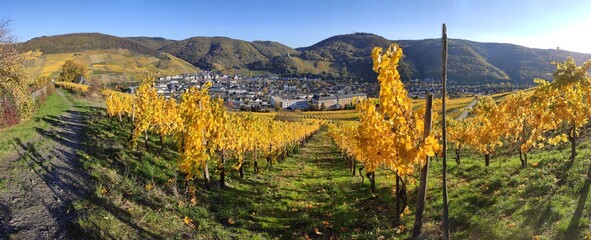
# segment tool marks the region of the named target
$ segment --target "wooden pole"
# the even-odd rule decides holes
[[[421,234],[423,221],[423,216],[426,198],[428,176],[429,164],[429,157],[426,158],[425,165],[421,167],[420,176],[420,183],[418,192],[416,208],[415,219],[412,236],[417,237]],[[426,110],[424,118],[424,138],[430,135],[432,118],[432,101],[433,97],[430,93],[426,97]]]
[[[203,169],[204,175],[204,186],[206,190],[210,190],[210,177],[208,167],[208,162],[206,161]],[[202,143],[203,145],[207,145],[207,144],[204,131],[206,129],[201,129],[203,137],[202,139]],[[201,112],[203,109],[202,104],[203,103],[199,102],[199,108]]]
[[[447,52],[448,46],[447,39],[446,26],[447,25],[443,24],[442,29],[442,140],[443,144],[442,169],[442,177],[443,211],[443,239],[448,240],[449,238],[449,227],[448,204],[447,183],[447,156],[446,115],[446,90],[447,68]]]
[[[225,150],[222,150],[221,155],[219,168],[220,174],[220,180],[219,182],[220,188],[224,188],[226,187],[225,178],[225,156],[226,158]]]

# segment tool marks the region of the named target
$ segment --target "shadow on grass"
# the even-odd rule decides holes
[[[165,159],[174,157],[170,151],[161,152],[159,157],[143,149],[136,151],[127,150],[127,142],[131,127],[128,121],[119,122],[106,120],[103,109],[92,107],[89,111],[89,125],[85,135],[89,138],[85,143],[84,149],[90,160],[85,166],[91,173],[96,168],[112,169],[126,182],[132,182],[138,188],[128,189],[128,184],[116,186],[116,192],[120,192],[123,199],[137,205],[155,210],[164,208],[164,202],[144,192],[137,192],[144,189],[142,184],[151,183],[164,184],[173,176],[173,169],[165,163]],[[162,239],[163,237],[135,222],[134,217],[130,212],[95,194],[90,200],[92,204],[107,211],[119,221],[136,231],[138,235],[154,239]],[[104,181],[110,177],[103,172],[95,172],[92,177],[95,183],[110,184]],[[95,229],[85,229],[96,237],[110,234],[108,230],[97,226]],[[150,151],[156,151],[160,149],[150,140],[151,147]],[[170,196],[173,192],[165,192]]]
[[[589,192],[591,185],[591,166],[589,166],[584,185],[580,191],[580,193],[576,209],[575,210],[569,223],[569,225],[564,235],[564,239],[575,239],[579,238],[584,226],[581,226],[580,223],[588,197]],[[562,237],[561,235],[557,237]]]
[[[378,197],[371,197],[368,181],[364,184],[355,181],[351,176],[345,161],[340,159],[335,148],[322,144],[329,138],[315,135],[309,142],[296,153],[275,165],[272,170],[242,180],[232,188],[222,189],[215,189],[210,192],[202,192],[209,203],[209,208],[221,223],[234,228],[244,228],[254,232],[265,233],[281,239],[290,239],[302,237],[306,235],[315,238],[327,239],[333,236],[344,236],[356,229],[363,231],[373,230],[377,227],[392,228],[394,212],[393,201],[389,188],[378,189]],[[235,224],[227,224],[230,218],[235,219]],[[315,228],[323,235],[315,234]]]

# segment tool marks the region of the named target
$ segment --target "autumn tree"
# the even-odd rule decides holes
[[[384,165],[397,174],[397,182],[402,180],[401,177],[410,175],[414,172],[416,165],[426,169],[429,157],[434,156],[440,149],[439,144],[433,133],[429,133],[431,118],[426,116],[430,116],[431,110],[425,108],[413,109],[412,100],[408,95],[397,68],[403,54],[401,48],[393,43],[387,50],[377,47],[372,50],[373,69],[378,75],[378,81],[380,88],[379,98],[380,102],[379,110],[370,100],[365,100],[356,107],[361,111],[359,133],[362,153],[367,158],[365,166],[373,186],[375,170],[379,165]],[[398,200],[407,201],[400,196],[405,196],[406,192],[400,192],[397,184],[396,194]],[[397,205],[397,219],[400,213]],[[426,195],[426,187],[421,189]],[[403,181],[401,189],[405,189]],[[421,200],[417,200],[418,205]],[[420,223],[418,228],[420,232]]]
[[[133,104],[134,117],[132,133],[129,139],[134,147],[136,145],[136,141],[141,134],[144,134],[146,150],[149,148],[148,141],[148,130],[154,126],[154,119],[158,117],[156,116],[163,113],[158,111],[157,112],[158,100],[157,90],[153,87],[154,83],[154,79],[148,75],[139,86]]]
[[[87,78],[87,75],[85,67],[71,60],[67,60],[62,67],[62,72],[59,77],[59,81],[69,82],[73,82],[83,77]]]
[[[540,82],[540,84],[532,93],[528,93],[519,91],[506,96],[499,105],[499,109],[507,116],[504,122],[504,134],[505,141],[511,145],[518,144],[520,160],[523,168],[527,166],[527,155],[530,150],[537,147],[543,147],[546,141],[552,144],[556,144],[566,139],[561,135],[557,137],[548,139],[545,136],[547,132],[556,129],[558,122],[551,110],[551,101],[549,101],[552,97],[544,83]]]
[[[24,59],[17,51],[15,43],[15,38],[11,33],[10,20],[6,19],[2,19],[0,22],[0,95],[3,105],[9,106],[19,112],[21,116],[25,115],[31,111],[32,102],[29,98],[27,83],[27,74],[23,65]]]
[[[566,133],[571,144],[571,160],[576,156],[576,138],[578,137],[580,128],[586,125],[589,119],[588,118],[591,114],[591,109],[588,105],[588,100],[591,96],[591,79],[586,75],[591,67],[591,60],[587,61],[580,66],[577,66],[574,59],[570,57],[564,63],[555,62],[552,63],[557,66],[553,76],[554,81],[548,85],[548,91],[552,92],[553,99],[551,99],[552,105],[552,111],[557,119],[560,119],[562,127]]]
[[[462,147],[464,147],[467,143],[471,133],[473,133],[472,122],[468,119],[462,119],[456,120],[449,118],[447,121],[449,127],[447,133],[449,142],[453,144],[453,146],[455,153],[455,161],[459,166],[461,162],[461,153]]]
[[[485,156],[485,166],[489,167],[490,159],[490,155],[494,153],[496,146],[502,146],[501,138],[503,129],[505,129],[504,124],[506,116],[499,108],[493,98],[489,96],[487,96],[480,99],[473,111],[474,116],[471,120],[474,127],[474,130],[470,136],[468,142],[482,154]]]

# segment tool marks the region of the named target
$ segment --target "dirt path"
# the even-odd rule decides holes
[[[39,120],[49,122],[52,126],[48,130],[36,129],[40,136],[35,141],[23,142],[18,139],[14,142],[15,153],[6,159],[0,159],[0,221],[0,239],[58,239],[71,238],[74,231],[76,214],[72,206],[73,201],[86,197],[90,187],[89,177],[82,170],[77,152],[82,146],[84,126],[84,114],[77,107],[73,107],[59,117],[45,117]],[[61,91],[56,92],[63,96]]]

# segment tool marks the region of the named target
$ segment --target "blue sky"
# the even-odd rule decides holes
[[[424,1],[370,0],[275,0],[271,1],[255,0],[170,1],[162,0],[127,0],[67,1],[55,0],[35,1],[19,0],[0,2],[0,17],[12,19],[11,28],[19,41],[25,41],[34,37],[79,32],[99,32],[119,36],[157,36],[178,40],[196,36],[223,36],[246,40],[268,40],[277,41],[292,47],[308,46],[331,36],[356,32],[371,32],[393,40],[435,38],[440,37],[441,23],[447,23],[449,37],[486,42],[504,42],[539,48],[554,48],[591,53],[591,16],[591,1],[585,0],[566,1],[528,0],[495,1],[445,0]]]

